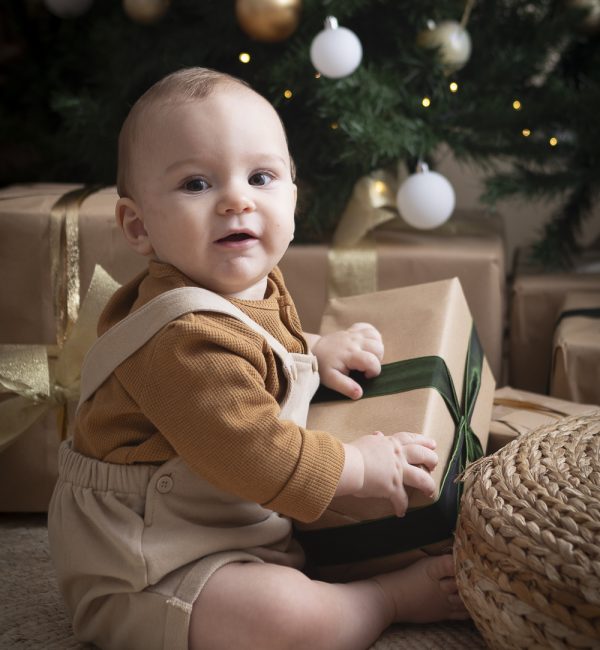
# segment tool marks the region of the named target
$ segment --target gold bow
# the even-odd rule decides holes
[[[78,222],[81,203],[99,187],[85,187],[65,193],[54,205],[50,214],[51,271],[58,346],[33,345],[0,345],[0,450],[10,444],[39,418],[51,409],[58,408],[58,430],[62,438],[66,437],[68,402],[77,398],[79,390],[80,370],[84,355],[95,339],[97,319],[108,299],[119,286],[100,266],[95,268],[89,289],[80,308],[79,301],[79,241]]]
[[[376,170],[358,180],[334,234],[333,245],[328,251],[329,271],[329,297],[338,297],[372,292],[377,290],[377,253],[375,243],[370,234],[378,226],[398,216],[395,197],[397,185],[396,177],[386,170]]]
[[[0,345],[0,451],[13,442],[36,421],[51,409],[58,409],[58,429],[61,439],[65,439],[67,426],[66,411],[68,402],[77,399],[79,391],[80,371],[85,354],[96,338],[96,325],[101,311],[109,298],[119,286],[101,267],[96,266],[89,289],[83,301],[77,320],[71,328],[62,346],[24,345]]]

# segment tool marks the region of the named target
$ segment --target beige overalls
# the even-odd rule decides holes
[[[142,650],[160,649],[171,650],[187,649],[189,621],[193,602],[215,570],[230,562],[272,562],[301,568],[304,554],[291,536],[291,520],[272,511],[219,490],[192,472],[178,456],[161,465],[119,465],[98,461],[75,452],[67,441],[59,451],[59,477],[49,508],[49,534],[51,553],[65,601],[72,616],[75,635],[81,640],[94,642],[103,649]],[[265,338],[281,361],[288,388],[281,405],[280,417],[305,426],[309,403],[319,383],[315,356],[287,352],[280,342],[225,298],[201,288],[187,287],[166,292],[140,308],[101,336],[88,354],[83,366],[80,404],[91,396],[119,364],[144,344],[167,323],[187,313],[203,311],[224,313],[240,320]],[[223,408],[227,408],[225,389]]]

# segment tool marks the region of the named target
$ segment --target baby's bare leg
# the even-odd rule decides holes
[[[390,624],[397,621],[421,622],[468,617],[455,590],[451,555],[422,560],[403,570],[379,576],[375,579],[343,584],[332,584],[311,580],[297,570],[270,564],[248,563],[244,564],[232,563],[220,569],[212,576],[193,607],[188,644],[191,650],[203,650],[286,649],[366,650]]]

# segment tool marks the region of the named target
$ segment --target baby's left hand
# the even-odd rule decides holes
[[[362,388],[347,375],[352,369],[364,372],[366,377],[373,377],[380,374],[384,350],[381,334],[375,327],[367,323],[355,323],[346,330],[342,330],[320,337],[312,346],[312,351],[318,359],[320,377],[323,384],[353,399],[359,399],[362,395]]]

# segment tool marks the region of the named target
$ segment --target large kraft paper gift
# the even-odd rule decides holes
[[[600,292],[600,251],[592,252],[578,260],[573,270],[568,272],[545,272],[529,260],[530,253],[529,249],[519,249],[516,257],[515,270],[510,299],[509,374],[508,383],[515,388],[538,393],[548,393],[548,383],[551,370],[554,332],[556,323],[567,295],[574,292]]]
[[[592,404],[581,404],[531,392],[515,389],[509,386],[505,386],[496,390],[494,397],[494,404],[492,412],[492,418],[486,454],[491,454],[517,438],[541,426],[552,424],[564,417],[575,415],[582,415],[599,408]]]
[[[385,349],[381,376],[371,379],[360,378],[365,395],[358,401],[352,401],[332,391],[320,389],[309,410],[308,427],[329,431],[345,443],[378,430],[387,435],[403,430],[420,433],[436,439],[439,462],[433,473],[438,492],[432,499],[409,487],[409,510],[403,519],[395,516],[388,500],[350,497],[335,498],[323,516],[312,524],[296,524],[297,535],[306,552],[310,571],[321,579],[346,581],[405,566],[425,555],[440,552],[450,546],[457,515],[461,488],[454,480],[468,463],[482,454],[487,442],[495,382],[482,350],[460,282],[455,279],[331,300],[323,317],[321,333],[325,334],[361,321],[370,322],[382,332]]]
[[[356,246],[294,245],[289,248],[280,265],[297,308],[305,331],[316,332],[328,299],[332,297],[351,295],[414,285],[456,277],[460,279],[486,355],[494,375],[499,382],[502,375],[502,349],[505,314],[505,249],[503,231],[499,219],[482,213],[458,212],[444,225],[432,231],[418,231],[405,224],[397,217],[375,228]]]
[[[0,305],[0,511],[46,511],[57,470],[56,454],[59,443],[68,433],[70,404],[77,399],[80,363],[87,348],[95,338],[97,318],[105,302],[117,286],[113,278],[123,283],[145,267],[145,262],[128,248],[115,222],[114,209],[117,196],[114,188],[96,189],[68,184],[33,184],[7,187],[0,190],[0,276],[2,280]]]
[[[554,336],[550,394],[560,398],[577,402],[588,402],[600,405],[600,291],[596,293],[571,293],[567,295],[557,323]]]

